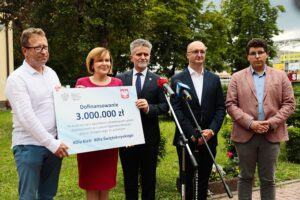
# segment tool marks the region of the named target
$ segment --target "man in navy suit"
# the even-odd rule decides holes
[[[184,71],[173,76],[171,80],[171,84],[174,91],[176,90],[176,85],[178,81],[190,86],[190,94],[192,99],[188,101],[198,123],[203,130],[202,134],[206,139],[213,155],[216,156],[217,134],[222,124],[225,114],[225,107],[221,84],[218,76],[208,71],[204,68],[207,47],[200,41],[194,41],[188,45],[186,56],[189,62],[188,66]],[[202,138],[195,132],[196,128],[195,124],[187,106],[182,98],[176,95],[171,101],[176,115],[183,131],[187,139],[193,153],[196,147],[199,151],[197,158],[198,164],[198,170],[199,174],[198,179],[198,200],[207,200],[207,194],[208,182],[212,167],[213,162],[206,147]],[[193,178],[194,170],[187,153],[186,158],[186,199],[189,200],[193,199]],[[180,168],[181,170],[182,152],[178,142],[180,134],[178,129],[176,128],[173,144],[176,146],[179,160]]]
[[[131,61],[134,65],[133,69],[117,76],[123,81],[123,86],[128,86],[135,85],[137,90],[138,99],[136,105],[140,110],[145,140],[145,144],[141,145],[132,146],[120,149],[120,155],[123,171],[126,200],[138,200],[138,187],[139,173],[141,178],[142,196],[142,200],[155,200],[156,172],[158,149],[160,141],[160,132],[159,128],[158,115],[165,113],[169,110],[169,108],[162,89],[158,87],[157,82],[160,77],[153,73],[151,73],[147,67],[149,63],[152,46],[149,41],[142,39],[136,39],[130,45],[131,57]]]

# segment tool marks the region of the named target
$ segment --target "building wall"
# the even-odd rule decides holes
[[[4,94],[4,90],[6,81],[7,79],[7,75],[11,73],[12,72],[14,68],[13,55],[13,32],[11,28],[4,27],[0,25],[2,27],[0,31],[0,108],[4,106],[7,99]],[[8,46],[6,40],[7,36],[6,35],[8,32]],[[9,58],[7,61],[7,51],[8,50]],[[7,70],[7,69],[9,65],[9,70]],[[11,25],[8,26],[11,27]]]
[[[293,39],[289,39],[285,40],[277,41],[274,42],[278,49],[277,53],[277,57],[274,58],[273,67],[278,68],[285,70],[287,72],[292,72],[290,71],[296,72],[300,72],[300,38],[295,38]]]

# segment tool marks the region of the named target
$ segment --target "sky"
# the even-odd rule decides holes
[[[272,6],[283,5],[285,8],[286,12],[284,13],[279,12],[279,16],[278,17],[277,22],[279,29],[283,30],[283,33],[281,33],[273,38],[274,40],[275,41],[300,38],[300,6],[299,4],[299,9],[296,5],[295,1],[298,1],[300,5],[300,0],[270,0],[270,2]],[[219,5],[221,1],[222,0],[211,0],[215,5]]]

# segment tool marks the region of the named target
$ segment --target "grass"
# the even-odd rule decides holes
[[[18,198],[17,190],[18,186],[17,181],[18,181],[14,159],[10,148],[11,144],[11,129],[12,131],[11,114],[9,111],[0,111],[0,189],[0,199],[11,200]],[[175,182],[178,175],[178,161],[175,147],[172,144],[175,126],[172,121],[162,120],[161,123],[161,132],[166,139],[166,154],[164,159],[159,164],[157,171],[157,199],[169,200],[180,199],[180,195],[176,190]],[[81,200],[85,199],[84,191],[79,188],[78,185],[77,167],[76,156],[73,155],[65,159],[64,159],[60,176],[59,189],[55,200],[64,200],[68,199],[77,200]],[[286,180],[299,179],[300,177],[300,164],[293,164],[286,161],[286,157],[284,154],[284,145],[282,145],[282,153],[281,153],[278,165],[276,182],[281,182]],[[124,195],[122,170],[119,161],[118,170],[117,184],[116,188],[111,191],[110,196],[112,200],[121,200],[125,199]],[[227,161],[226,153],[223,148],[223,138],[219,136],[219,143],[217,157],[217,163],[222,165]]]

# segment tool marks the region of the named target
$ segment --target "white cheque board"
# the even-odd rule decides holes
[[[54,91],[54,98],[56,118],[58,134],[58,138],[64,142],[69,148],[69,154],[73,154],[120,147],[145,143],[141,120],[139,109],[136,107],[135,102],[137,98],[135,87],[131,86],[122,86],[120,87],[108,87],[86,88],[63,88],[58,91]]]

